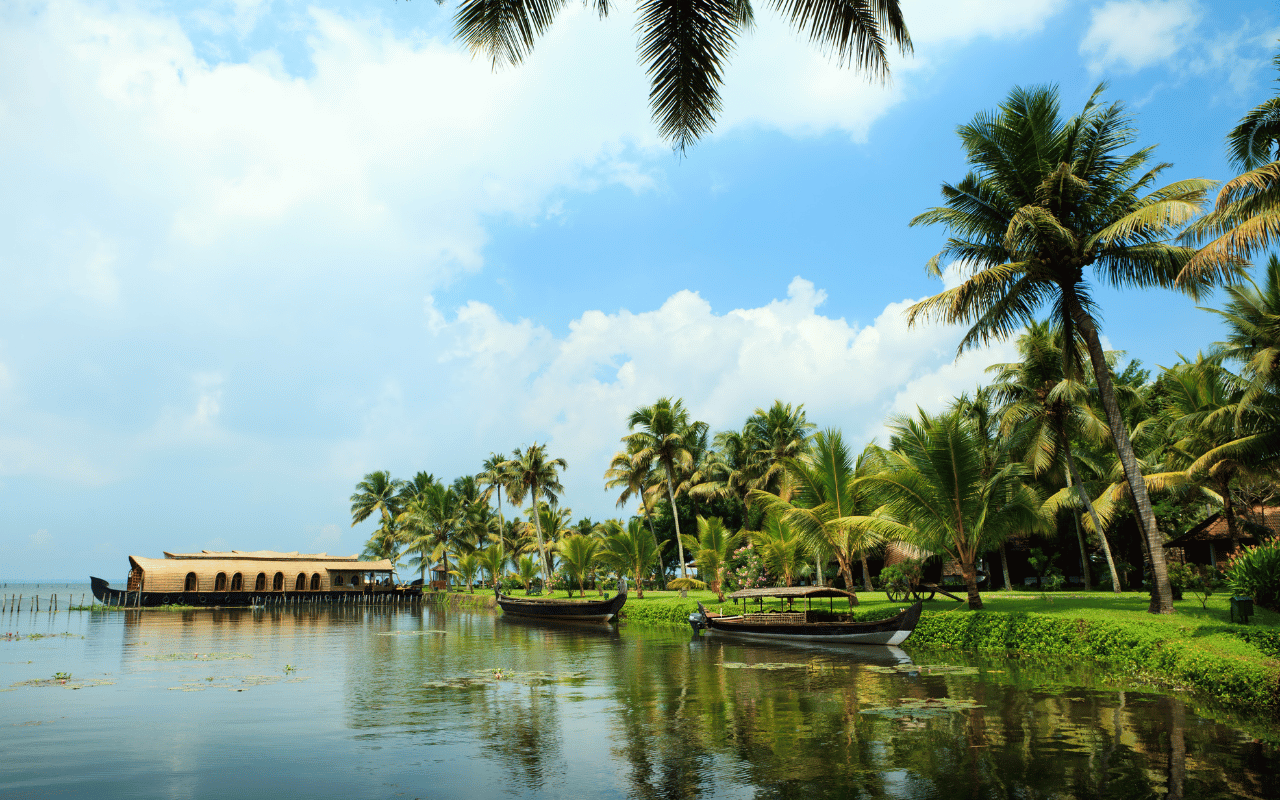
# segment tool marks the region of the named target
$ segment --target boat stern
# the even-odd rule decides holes
[[[700,601],[697,605],[698,611],[689,615],[688,620],[692,628],[695,633],[702,631],[708,627],[706,619],[706,610]]]

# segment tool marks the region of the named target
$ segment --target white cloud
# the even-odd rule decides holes
[[[1012,358],[1012,344],[973,352],[954,365],[957,330],[928,324],[908,331],[903,312],[910,302],[892,303],[868,326],[821,314],[826,294],[799,276],[788,285],[786,298],[757,307],[718,313],[698,294],[682,290],[652,311],[584,312],[561,338],[527,320],[507,321],[485,304],[469,302],[450,317],[443,313],[423,349],[444,351],[448,369],[429,378],[443,396],[425,401],[428,409],[387,414],[369,435],[376,440],[398,436],[429,455],[432,471],[449,475],[472,469],[489,453],[539,441],[570,462],[564,481],[574,511],[599,517],[612,513],[609,497],[601,497],[601,476],[625,431],[625,418],[634,409],[664,396],[682,397],[693,415],[717,429],[737,428],[754,409],[778,399],[804,404],[810,419],[822,427],[841,427],[849,437],[879,437],[886,415],[920,406],[937,410],[953,396],[977,385],[987,364]],[[408,418],[416,413],[434,422],[452,418],[457,427],[424,427]]]
[[[1203,10],[1197,0],[1112,0],[1092,10],[1090,26],[1080,45],[1080,53],[1086,58],[1090,71],[1096,74],[1108,71],[1131,73],[1171,59],[1188,44],[1203,15]]]

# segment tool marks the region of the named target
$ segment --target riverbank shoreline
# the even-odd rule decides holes
[[[970,612],[965,605],[943,599],[929,602],[909,644],[979,653],[999,653],[1088,659],[1131,676],[1136,682],[1177,690],[1190,690],[1229,706],[1280,715],[1280,615],[1260,608],[1247,626],[1229,622],[1229,597],[1211,596],[1204,607],[1191,597],[1178,603],[1174,615],[1157,616],[1146,613],[1146,593],[1015,593],[993,592],[983,595],[985,610]],[[712,592],[692,591],[682,598],[679,592],[647,591],[643,599],[631,595],[619,616],[625,625],[684,627],[699,603],[716,608],[733,604],[719,602]],[[860,593],[856,615],[873,619],[896,611],[902,604],[889,601],[882,592]],[[448,593],[452,607],[493,607],[478,601],[485,596]]]

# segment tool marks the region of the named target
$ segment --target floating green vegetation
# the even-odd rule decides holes
[[[870,708],[861,710],[861,714],[879,716],[902,721],[910,721],[943,716],[971,709],[986,707],[972,700],[948,698],[906,698],[898,701],[897,704]]]
[[[11,635],[7,638],[12,641],[20,641],[24,639],[29,640],[40,640],[46,638],[62,637],[67,638],[79,636],[82,638],[84,637],[70,632],[52,633],[48,634],[42,633],[21,634]]]
[[[11,684],[10,688],[2,691],[7,691],[19,688],[34,687],[60,687],[75,690],[97,686],[111,685],[115,682],[101,679],[72,681],[69,676],[65,679],[56,677],[23,681]]]
[[[542,686],[556,684],[571,684],[582,681],[587,677],[585,672],[561,673],[507,671],[501,668],[493,668],[462,676],[425,682],[423,686],[427,688],[456,689],[468,690],[489,688],[503,682],[507,682],[531,686]]]
[[[239,677],[233,676],[209,676],[205,678],[182,681],[179,685],[167,687],[169,691],[197,692],[212,689],[224,689],[237,692],[242,692],[255,687],[264,686],[279,683],[296,683],[306,681],[307,677],[296,677],[287,679],[277,676],[252,675]]]
[[[765,662],[750,664],[735,662],[725,662],[721,665],[726,669],[778,670],[797,669],[808,669],[809,665],[805,663],[781,662]]]
[[[918,673],[924,675],[976,675],[981,673],[978,667],[959,665],[931,665],[897,664],[892,666],[872,665],[865,667],[868,671],[885,674],[899,674]]]
[[[167,654],[158,654],[143,656],[144,660],[173,662],[182,661],[232,660],[251,659],[252,655],[244,653],[171,653]]]

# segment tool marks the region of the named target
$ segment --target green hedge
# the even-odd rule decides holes
[[[1231,653],[1232,634],[1174,639],[1138,624],[1126,624],[1103,620],[1067,619],[1023,612],[1004,613],[976,612],[924,613],[910,642],[973,650],[996,650],[1096,658],[1124,668],[1146,672],[1177,684],[1193,687],[1229,703],[1280,709],[1280,670],[1249,652]],[[1259,631],[1256,637],[1269,643],[1253,645],[1264,653],[1275,644],[1273,631]]]
[[[697,611],[697,601],[688,599],[655,599],[646,599],[642,602],[628,602],[619,613],[621,619],[643,625],[669,625],[688,626],[688,616]]]

